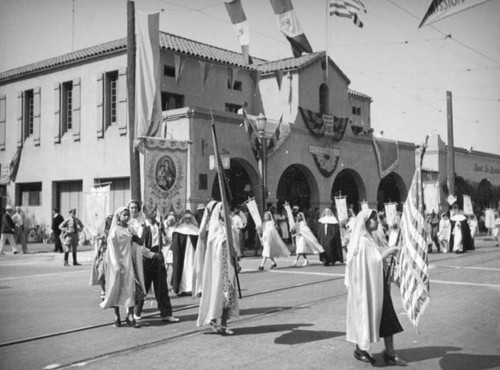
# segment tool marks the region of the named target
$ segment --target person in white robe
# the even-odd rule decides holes
[[[451,232],[451,223],[446,212],[441,213],[441,218],[439,224],[438,239],[442,253],[447,253],[449,249],[449,243]]]
[[[226,229],[222,209],[222,203],[217,203],[214,208],[211,215],[208,230],[205,258],[203,268],[202,287],[202,291],[197,322],[197,326],[210,325],[213,332],[226,335],[234,334],[232,330],[227,327],[227,320],[231,317],[239,315],[239,307],[236,293],[237,289],[236,273],[234,262],[236,255],[233,247],[227,244],[226,233]]]
[[[258,269],[262,271],[264,268],[265,263],[268,258],[272,261],[271,269],[277,268],[277,265],[274,258],[284,257],[288,257],[290,254],[290,252],[282,240],[275,225],[271,212],[266,211],[264,214],[264,218],[262,226],[261,235],[261,239],[263,247],[262,256],[262,261]]]
[[[172,276],[171,283],[173,292],[179,296],[192,294],[195,251],[199,234],[199,229],[193,215],[190,211],[185,211],[178,225],[174,230],[172,236],[172,244],[171,248],[173,253]]]
[[[324,252],[323,248],[316,238],[311,230],[308,226],[304,214],[300,211],[297,215],[297,221],[292,230],[292,235],[296,236],[295,237],[296,243],[296,252],[297,256],[292,266],[296,266],[300,257],[302,255],[305,260],[303,266],[306,266],[309,262],[307,256],[309,254],[319,254]]]
[[[131,241],[141,242],[135,233],[128,225],[130,214],[129,210],[125,207],[119,207],[114,214],[108,237],[106,253],[106,288],[104,300],[100,304],[101,308],[114,308],[115,316],[114,325],[117,327],[121,326],[120,311],[120,306],[127,308],[127,316],[126,321],[129,326],[136,326],[133,314],[133,308],[138,301],[144,300],[145,294],[144,278],[142,260],[142,252],[138,244]]]
[[[394,334],[403,330],[395,313],[390,296],[390,283],[386,277],[389,273],[386,259],[398,253],[398,247],[388,247],[378,233],[378,217],[376,211],[369,209],[364,209],[357,215],[348,249],[348,253],[345,277],[345,284],[347,288],[346,335],[346,340],[357,345],[353,356],[360,361],[374,363],[375,359],[369,352],[371,343],[378,342],[383,336],[385,345],[384,360],[387,364],[404,366],[406,362],[397,356],[394,349],[393,338]]]
[[[165,233],[163,237],[163,245],[162,252],[164,256],[166,272],[168,276],[169,269],[173,262],[173,254],[171,249],[173,232],[177,225],[175,216],[172,214],[168,214],[166,218],[163,222],[164,224],[164,229]]]
[[[206,247],[207,240],[208,234],[209,223],[212,211],[217,202],[215,201],[210,201],[204,209],[204,212],[200,221],[199,231],[199,235],[196,247],[194,258],[194,263],[192,283],[192,295],[197,298],[201,297],[202,292],[203,288],[203,267],[205,259]]]

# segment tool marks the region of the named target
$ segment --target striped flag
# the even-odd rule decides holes
[[[243,63],[247,65],[252,63],[252,60],[249,54],[249,48],[250,38],[249,25],[240,0],[231,0],[229,1],[225,1],[225,5],[227,10],[236,35],[239,41],[241,46],[243,59]]]
[[[330,11],[329,16],[336,15],[340,17],[351,18],[356,26],[362,28],[363,24],[359,18],[357,14],[360,10],[366,13],[366,9],[363,3],[359,0],[331,0],[329,5]]]
[[[270,0],[276,18],[281,31],[287,38],[291,45],[294,57],[299,57],[304,53],[313,53],[312,49],[301,27],[292,5],[291,0]]]
[[[398,274],[403,305],[411,322],[417,330],[419,319],[430,301],[430,289],[428,265],[427,250],[427,236],[426,223],[423,214],[423,197],[421,177],[421,167],[417,166],[407,198],[403,210],[401,222],[401,232],[399,246],[401,249],[398,258],[399,269]]]

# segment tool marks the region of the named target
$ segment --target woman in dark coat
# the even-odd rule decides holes
[[[330,264],[334,265],[336,261],[343,263],[343,259],[340,229],[338,221],[331,209],[325,208],[321,216],[318,221],[318,240],[324,249],[324,253],[320,254],[320,259],[325,267]]]

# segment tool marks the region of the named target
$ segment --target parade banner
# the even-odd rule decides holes
[[[340,154],[340,150],[333,148],[310,145],[309,147],[309,151],[313,157],[315,163],[317,167],[321,174],[325,177],[330,177],[334,172],[337,166]]]
[[[458,199],[454,196],[450,194],[446,199],[447,201],[450,206],[454,204],[457,200]]]
[[[254,198],[253,198],[246,203],[249,212],[251,216],[254,221],[256,228],[258,229],[262,227],[262,221],[261,217],[259,213],[258,207]]]
[[[485,212],[485,227],[490,230],[494,228],[495,224],[494,209],[486,209]]]
[[[472,215],[474,214],[473,209],[471,198],[471,197],[467,195],[463,195],[463,210],[465,215]]]
[[[291,208],[289,204],[290,203],[285,203],[284,206],[285,209],[287,214],[290,231],[295,225],[295,222]]]
[[[168,212],[173,211],[178,217],[185,209],[186,200],[187,194],[187,183],[186,179],[187,167],[187,155],[188,143],[184,141],[178,141],[152,137],[143,138],[144,152],[144,175],[145,179],[144,200],[144,205],[146,213],[156,213],[158,210],[164,217]]]
[[[439,187],[439,182],[433,182],[431,183],[425,183],[423,186],[424,199],[425,207],[427,213],[431,213],[433,210],[435,213],[439,213],[440,194]]]
[[[369,208],[368,202],[366,201],[362,201],[360,202],[361,206],[361,210],[368,210]]]
[[[347,204],[345,195],[342,197],[335,197],[334,199],[337,212],[337,216],[340,223],[344,222],[348,220]]]
[[[387,223],[390,228],[398,223],[397,207],[396,209],[397,203],[386,203],[384,205],[386,216]]]
[[[378,164],[379,173],[380,179],[386,176],[393,171],[399,164],[399,149],[398,142],[394,140],[390,140],[373,137],[372,136],[372,140],[375,151]]]
[[[85,194],[83,218],[83,223],[87,231],[94,237],[104,234],[105,223],[107,215],[112,214],[110,208],[110,185],[100,187],[92,187],[89,192]]]

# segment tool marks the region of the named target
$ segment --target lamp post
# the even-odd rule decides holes
[[[262,211],[264,214],[266,208],[267,188],[267,139],[266,134],[267,118],[261,112],[256,120],[257,135],[260,141],[261,145],[261,155],[260,162],[262,194]]]

